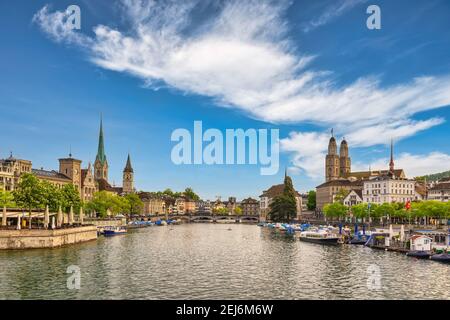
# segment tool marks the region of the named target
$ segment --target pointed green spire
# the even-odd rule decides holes
[[[96,158],[102,165],[106,162],[106,157],[104,147],[103,127],[102,124],[102,117],[101,115],[100,124],[99,141],[98,146],[98,150]]]

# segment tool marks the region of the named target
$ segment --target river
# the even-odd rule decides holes
[[[432,261],[417,260],[398,253],[375,250],[366,247],[346,245],[334,247],[301,242],[294,239],[254,225],[194,224],[175,225],[132,230],[126,235],[109,238],[101,237],[96,241],[55,249],[44,249],[0,252],[0,299],[450,299],[450,266]],[[67,278],[72,275],[65,272],[70,265],[80,267],[80,289],[67,289]]]

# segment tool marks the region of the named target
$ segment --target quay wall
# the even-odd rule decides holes
[[[25,249],[48,248],[53,248],[97,239],[97,228],[91,225],[90,226],[86,226],[63,229],[50,230],[38,229],[4,230],[0,230],[0,250],[11,249]]]
[[[84,218],[84,223],[93,225],[97,227],[116,227],[125,226],[126,224],[126,220],[125,218],[121,219],[96,219]]]

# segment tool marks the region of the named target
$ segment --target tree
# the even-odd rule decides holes
[[[0,190],[0,206],[1,208],[6,207],[13,207],[15,206],[13,194],[9,191],[4,190]]]
[[[32,209],[40,208],[44,202],[44,196],[45,198],[44,190],[38,178],[34,175],[30,173],[24,173],[21,177],[17,187],[13,192],[14,200],[18,206],[28,210],[29,216],[29,227],[31,230],[31,219]]]
[[[284,181],[284,186],[283,193],[275,197],[272,201],[270,205],[270,210],[268,214],[268,218],[273,221],[280,222],[289,222],[296,217],[297,211],[297,200],[296,202],[297,193],[294,188],[292,181],[290,177],[286,175]]]
[[[92,200],[88,202],[86,206],[88,210],[92,211],[99,214],[102,217],[106,217],[107,213],[107,211],[112,205],[111,197],[109,193],[106,191],[102,191],[94,193]]]
[[[343,203],[343,202],[345,198],[349,193],[349,191],[344,189],[340,189],[336,195],[335,194],[334,201],[338,202]]]
[[[325,205],[323,209],[324,212],[327,217],[336,218],[340,219],[346,215],[348,211],[348,207],[339,202],[335,202],[335,203]]]
[[[219,215],[228,215],[229,213],[228,209],[226,208],[214,208],[213,211],[214,214]]]
[[[368,207],[366,203],[360,203],[355,205],[354,204],[351,208],[351,211],[354,217],[360,219],[368,217]]]
[[[241,207],[239,206],[238,205],[235,209],[235,214],[238,215],[242,215],[243,211]]]
[[[63,205],[63,196],[61,190],[59,189],[53,184],[47,181],[43,181],[42,180],[41,185],[43,192],[43,205],[44,207],[48,205],[50,210],[52,211],[56,211],[60,208],[59,207]]]
[[[183,195],[192,200],[196,201],[200,200],[200,197],[194,192],[192,188],[188,187],[189,188],[186,188],[183,194]]]
[[[79,193],[79,192],[75,186],[76,185],[70,184],[65,184],[61,190],[62,200],[62,206],[66,209],[64,210],[69,210],[71,206],[72,208],[73,206],[74,210],[78,211],[81,206],[81,199]]]
[[[316,208],[316,191],[312,190],[308,192],[307,203],[307,209],[310,210],[315,210]]]
[[[130,214],[140,214],[142,211],[143,205],[144,205],[142,201],[137,194],[133,193],[132,193],[125,195],[125,198],[127,201],[128,206],[126,212]]]

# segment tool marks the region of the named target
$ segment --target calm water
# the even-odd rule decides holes
[[[171,227],[154,227],[132,231],[128,235],[113,237],[60,249],[0,252],[0,299],[233,299],[393,299],[434,298],[450,299],[450,266],[430,261],[416,260],[397,253],[385,252],[359,246],[330,247],[296,241],[252,225],[189,224]],[[67,277],[66,270],[69,265],[78,265],[81,270],[81,289],[69,291],[66,286]],[[381,290],[367,290],[367,267],[373,264],[379,265],[381,273]]]

